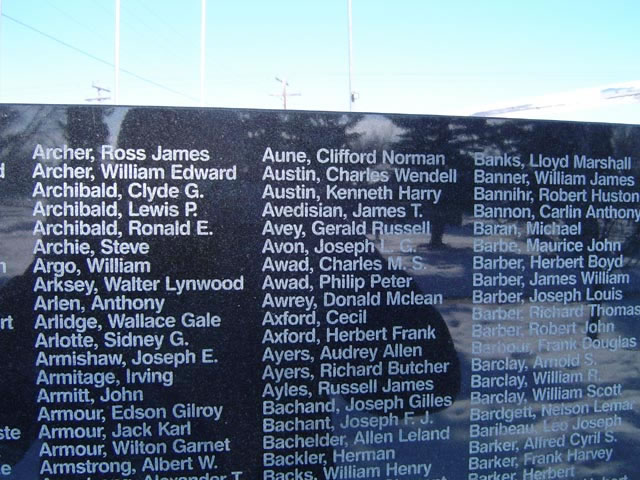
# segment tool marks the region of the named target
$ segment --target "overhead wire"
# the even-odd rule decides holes
[[[157,49],[159,48],[166,52],[171,51],[178,58],[184,56],[184,50],[180,50],[175,41],[170,40],[162,29],[157,29],[146,20],[153,20],[150,16],[136,10],[135,7],[143,6],[146,10],[147,6],[136,3],[122,2],[121,6],[123,14],[121,17],[121,23],[128,26],[126,27],[137,34],[137,42],[149,41],[153,43],[147,48]],[[127,56],[138,65],[143,65],[147,63],[149,58],[138,53],[138,50],[126,51]],[[180,38],[185,38],[181,34]]]
[[[133,7],[130,3],[124,2],[122,4],[122,10],[125,14],[121,16],[122,23],[126,24],[134,31],[138,33],[140,40],[145,39],[151,40],[154,44],[154,48],[158,48],[158,43],[162,43],[164,51],[168,50],[172,51],[178,56],[184,55],[184,52],[177,47],[175,41],[171,41],[164,33],[159,34],[157,29],[148,23]],[[128,21],[130,17],[134,21]]]
[[[92,36],[97,36],[104,40],[108,40],[102,32],[97,32],[95,28],[91,28],[84,22],[82,22],[64,10],[57,6],[52,3],[48,0],[44,1],[52,8],[56,10],[61,14],[86,31],[91,32]]]
[[[1,16],[30,30],[68,48],[101,63],[114,68],[114,63],[99,57],[75,46],[56,37],[40,30],[7,14],[2,13]],[[197,98],[161,84],[153,80],[144,77],[126,69],[120,68],[121,72],[149,84],[169,92],[189,99],[195,101],[199,101]]]
[[[98,8],[108,15],[112,15],[113,14],[113,10],[110,10],[104,7],[103,2],[102,0],[93,0],[93,2],[94,6]]]
[[[148,6],[144,0],[139,0],[139,3],[142,7],[145,10],[155,17],[158,20],[162,23],[177,36],[187,43],[192,42],[184,36],[181,31],[165,21],[165,19],[159,15],[158,15],[156,11]]]

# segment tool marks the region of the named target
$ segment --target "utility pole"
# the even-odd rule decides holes
[[[286,79],[280,79],[279,77],[275,77],[275,80],[281,83],[282,87],[282,90],[280,94],[273,94],[270,96],[278,96],[282,98],[283,104],[283,109],[287,111],[287,97],[292,96],[299,96],[302,94],[298,93],[288,93],[287,90],[288,85],[289,85]]]
[[[96,82],[92,82],[92,88],[96,89],[96,97],[84,99],[88,102],[94,102],[92,101],[101,102],[111,99],[110,98],[109,96],[104,96],[102,92],[111,93],[111,91],[96,84]]]

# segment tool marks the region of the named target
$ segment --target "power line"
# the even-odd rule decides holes
[[[33,31],[75,51],[91,58],[97,61],[102,63],[113,67],[113,64],[90,53],[80,49],[76,47],[33,27],[25,23],[6,14],[2,13],[2,16],[20,25]]]
[[[145,20],[143,16],[139,15],[132,7],[132,4],[124,1],[121,6],[122,10],[127,15],[122,15],[122,23],[130,26],[133,30],[137,31],[141,39],[152,39],[156,48],[158,47],[159,42],[163,43],[165,49],[169,49],[177,53],[180,57],[184,54],[177,48],[175,40],[170,39],[164,32],[164,29],[160,30],[163,33],[160,33]],[[127,17],[133,17],[133,22],[129,21]]]
[[[113,11],[108,9],[103,6],[103,1],[101,0],[93,0],[94,6],[100,9],[104,12],[109,15],[113,15]]]
[[[145,1],[141,0],[139,2],[143,9],[144,9],[149,13],[154,16],[177,36],[181,38],[186,43],[191,43],[192,40],[187,39],[182,33],[179,29],[174,28],[174,26],[165,21],[165,19],[156,13],[156,9],[149,8]]]
[[[79,26],[84,30],[91,33],[92,35],[97,36],[104,40],[108,40],[107,39],[104,34],[96,31],[96,29],[89,26],[86,23],[82,22],[52,3],[48,0],[45,0],[48,5],[52,8],[56,10],[61,14],[69,19],[74,23]]]
[[[45,37],[81,54],[101,63],[111,67],[115,67],[113,63],[96,56],[86,51],[72,45],[62,40],[23,22],[9,15],[2,13],[2,16],[20,25]],[[198,99],[187,94],[178,91],[125,69],[120,68],[120,71],[139,80],[167,91],[174,94],[185,97],[197,102]]]

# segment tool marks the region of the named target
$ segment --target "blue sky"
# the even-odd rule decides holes
[[[588,1],[558,0],[517,1],[353,0],[353,88],[359,95],[355,111],[448,114],[470,113],[494,105],[579,89],[640,80],[640,65],[637,60],[640,49],[640,2],[629,0]],[[274,77],[288,78],[290,93],[301,93],[288,99],[289,108],[320,110],[348,110],[348,40],[347,0],[297,0],[243,1],[207,0],[207,13],[205,106],[218,107],[281,108],[280,87]],[[0,102],[81,103],[96,93],[91,87],[93,80],[112,90],[114,51],[114,0],[1,0],[0,39]],[[197,106],[200,98],[200,0],[121,0],[121,104]],[[544,113],[553,118],[640,123],[640,103]]]

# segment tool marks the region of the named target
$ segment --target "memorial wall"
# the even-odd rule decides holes
[[[0,477],[20,479],[265,480],[557,480],[631,480],[640,469],[640,354],[640,130],[639,126],[472,118],[302,112],[88,106],[1,105],[0,118]]]

